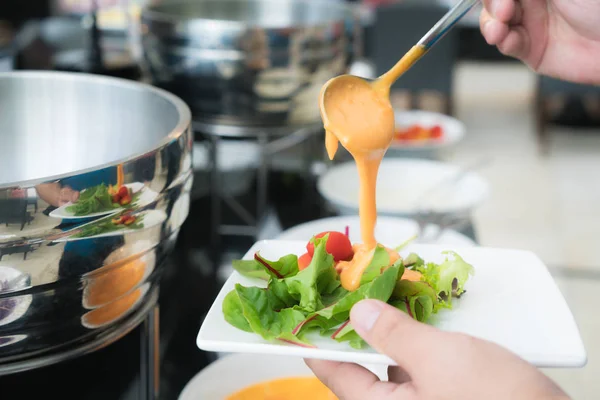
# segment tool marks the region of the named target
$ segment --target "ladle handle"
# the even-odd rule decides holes
[[[451,10],[446,13],[417,44],[422,46],[427,50],[437,43],[453,26],[479,2],[479,0],[462,0],[454,6]]]
[[[479,0],[461,0],[437,22],[417,44],[401,59],[389,71],[384,74],[373,83],[375,89],[385,96],[389,96],[390,89],[394,82],[422,57],[428,52],[430,48],[450,30]]]

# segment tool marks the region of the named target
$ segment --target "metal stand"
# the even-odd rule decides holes
[[[211,203],[211,251],[213,259],[217,266],[220,258],[221,242],[222,236],[249,236],[256,239],[260,231],[261,226],[266,215],[268,203],[268,179],[270,163],[270,158],[277,153],[303,143],[303,159],[306,171],[309,175],[312,158],[312,150],[308,139],[322,130],[322,124],[314,124],[297,127],[275,128],[261,128],[211,125],[198,122],[193,122],[194,130],[203,134],[209,139],[209,156]],[[256,176],[257,181],[256,216],[251,213],[232,196],[222,190],[222,181],[219,169],[218,150],[221,140],[228,138],[233,138],[253,140],[257,142],[261,154]],[[243,221],[243,225],[230,225],[222,223],[222,208],[223,202]]]
[[[156,400],[159,395],[160,371],[159,348],[159,307],[157,304],[149,313],[142,323],[140,337],[140,372],[139,399]]]

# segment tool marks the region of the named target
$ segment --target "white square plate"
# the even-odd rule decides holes
[[[539,367],[581,367],[586,364],[587,358],[577,325],[568,306],[545,265],[535,254],[526,251],[476,247],[452,248],[446,246],[412,244],[400,253],[405,256],[410,252],[415,252],[426,261],[442,262],[444,258],[442,251],[453,250],[475,267],[475,273],[465,285],[466,293],[459,299],[453,300],[453,310],[442,310],[431,318],[430,323],[443,330],[461,332],[497,343]],[[346,343],[338,343],[328,337],[322,337],[316,334],[307,338],[318,348],[306,348],[282,343],[265,341],[259,335],[239,330],[225,321],[222,311],[222,302],[227,293],[233,289],[237,282],[245,286],[265,286],[266,282],[256,279],[247,278],[234,271],[222,288],[201,326],[196,342],[200,349],[208,351],[254,353],[295,356],[367,364],[396,364],[388,357],[380,354],[369,348],[358,350],[352,348]],[[304,254],[306,242],[301,241],[262,241],[255,244],[243,258],[251,259],[257,250],[268,259],[276,259],[287,254]]]

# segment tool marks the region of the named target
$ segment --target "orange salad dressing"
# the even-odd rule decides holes
[[[341,269],[341,283],[346,290],[356,290],[360,284],[360,278],[370,260],[369,256],[377,244],[374,232],[377,218],[376,197],[376,186],[378,171],[382,160],[394,137],[395,131],[394,111],[389,100],[389,93],[392,83],[421,57],[426,51],[422,46],[415,46],[388,72],[372,83],[351,75],[340,76],[329,82],[322,90],[320,98],[320,108],[326,134],[325,143],[329,158],[333,159],[340,142],[354,158],[357,168],[360,182],[359,205],[359,213],[361,229],[361,236],[364,248],[360,247],[351,261]]]

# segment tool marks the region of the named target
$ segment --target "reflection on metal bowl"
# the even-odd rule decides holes
[[[86,309],[97,310],[103,307],[109,307],[123,297],[136,290],[144,282],[155,267],[156,258],[154,253],[147,250],[152,248],[151,243],[147,241],[139,241],[129,245],[125,245],[109,255],[105,261],[106,265],[94,271],[83,278],[85,286],[83,292],[82,304]]]
[[[168,0],[142,10],[141,31],[144,59],[155,85],[165,88],[182,97],[192,108],[194,119],[204,123],[251,126],[281,126],[310,124],[320,120],[316,99],[323,84],[332,77],[346,72],[353,56],[359,56],[360,32],[356,9],[345,2],[324,0]]]
[[[10,346],[11,345],[19,342],[23,340],[28,336],[25,335],[16,335],[12,336],[4,336],[0,337],[0,347]]]
[[[20,317],[0,326],[0,338],[27,335],[21,341],[0,348],[0,375],[41,366],[92,351],[117,339],[136,326],[156,302],[159,281],[167,256],[172,249],[182,223],[187,215],[192,177],[191,158],[193,138],[190,127],[191,113],[183,101],[167,92],[150,86],[123,80],[90,75],[49,72],[13,72],[0,75],[0,237],[0,268],[9,267],[28,276],[27,285],[0,292],[0,302],[30,297],[30,304]]]
[[[144,297],[148,290],[149,286],[148,283],[127,293],[109,303],[94,309],[84,314],[81,319],[83,326],[90,329],[94,329],[109,325],[119,320],[129,314]]]
[[[13,292],[30,286],[30,277],[15,268],[0,266],[0,327],[11,323],[22,317],[30,307],[32,299],[31,295],[20,295],[22,296],[7,295],[6,292]]]

